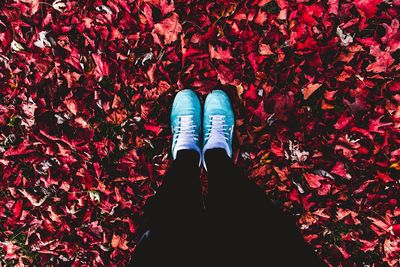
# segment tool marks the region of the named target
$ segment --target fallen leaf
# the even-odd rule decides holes
[[[304,88],[302,88],[302,92],[304,97],[304,100],[306,100],[318,89],[323,85],[319,83],[312,83],[308,85]]]
[[[178,34],[182,32],[182,27],[179,21],[179,17],[177,13],[173,12],[171,16],[154,25],[154,32],[160,35],[164,36],[164,44],[168,45],[169,44],[170,44],[178,39]]]

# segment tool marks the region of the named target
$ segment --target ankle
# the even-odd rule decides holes
[[[207,171],[209,171],[209,169],[214,169],[214,167],[221,169],[223,169],[225,164],[226,163],[231,161],[231,159],[224,148],[213,148],[212,149],[208,149],[204,151],[203,152],[203,163],[206,170]]]
[[[191,149],[183,149],[178,151],[177,152],[175,160],[176,161],[184,161],[188,163],[192,163],[192,162],[199,165],[200,167],[201,161],[201,154],[199,150]]]

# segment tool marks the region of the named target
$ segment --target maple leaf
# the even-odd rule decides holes
[[[319,188],[321,185],[321,181],[325,180],[325,178],[319,175],[318,175],[311,173],[304,173],[303,176],[307,182],[310,187],[313,188]]]
[[[127,117],[127,112],[124,108],[123,110],[115,110],[110,113],[106,118],[106,121],[113,124],[118,125],[119,125],[125,121]]]
[[[329,7],[328,12],[334,14],[334,15],[338,15],[339,5],[339,0],[328,0],[328,5]]]
[[[93,53],[92,56],[94,61],[96,65],[94,72],[95,78],[99,81],[101,81],[102,80],[104,76],[109,76],[109,64],[105,62],[99,54]]]
[[[388,174],[382,173],[379,171],[378,170],[376,177],[375,175],[376,179],[377,179],[381,180],[386,183],[391,182],[392,182],[395,180],[391,178]]]
[[[270,45],[261,43],[259,46],[259,52],[260,54],[265,56],[269,55],[273,55],[274,54],[271,49]]]
[[[70,56],[64,60],[72,66],[77,70],[80,72],[83,72],[82,66],[80,60],[80,55],[78,49],[75,47],[73,47],[72,49],[71,47]]]
[[[341,162],[337,162],[335,166],[332,168],[331,172],[340,176],[347,179],[351,179],[352,178],[350,174],[347,173],[344,164]]]
[[[364,252],[370,251],[374,251],[376,246],[378,245],[378,240],[376,239],[371,241],[362,239],[361,238],[357,240],[363,244],[363,247],[360,249]]]
[[[127,250],[130,248],[127,245],[126,235],[121,236],[113,234],[111,242],[111,246],[114,248],[119,248],[123,250]]]
[[[32,15],[38,12],[39,8],[39,0],[17,0],[15,1],[21,9],[22,11],[23,9],[24,14],[28,15]],[[26,9],[21,5],[26,5],[27,9]]]
[[[254,17],[254,22],[260,25],[263,25],[267,19],[268,18],[267,13],[263,11],[260,9],[257,14],[255,18]]]
[[[182,27],[179,21],[179,17],[177,13],[173,12],[172,15],[158,23],[154,25],[154,32],[160,35],[164,36],[164,44],[168,45],[169,44],[170,44],[178,39],[178,34],[182,31]]]
[[[35,111],[37,107],[36,103],[33,101],[31,97],[28,99],[29,100],[22,103],[22,109],[24,113],[26,116],[25,125],[29,126],[27,127],[32,127],[35,123]]]
[[[78,111],[78,105],[75,100],[76,99],[67,99],[63,101],[66,106],[70,112],[74,115],[77,115]]]
[[[369,71],[377,73],[383,72],[387,71],[390,66],[395,62],[391,55],[389,51],[383,51],[378,47],[380,46],[372,46],[370,49],[370,54],[376,57],[376,61],[367,66],[366,70]]]
[[[386,260],[390,267],[391,266],[396,266],[398,263],[398,257],[400,249],[398,239],[391,237],[385,239],[383,247],[384,248],[385,256]]]
[[[233,81],[234,74],[232,73],[231,69],[227,67],[222,64],[220,64],[217,70],[218,74],[218,77],[221,83],[221,84],[225,85],[226,84],[231,84]]]
[[[385,29],[386,30],[386,34],[381,38],[381,41],[385,44],[387,44],[391,53],[395,52],[396,50],[400,48],[400,34],[399,30],[400,24],[398,19],[396,19],[392,20],[390,27],[388,24],[384,23],[382,25]]]
[[[355,0],[354,3],[354,5],[368,17],[373,17],[376,13],[378,9],[377,5],[383,2],[383,0]]]
[[[0,245],[6,253],[5,257],[4,258],[5,260],[16,259],[18,258],[18,254],[17,256],[16,251],[17,253],[20,249],[20,247],[16,245],[11,241],[7,241],[5,242],[1,242]]]
[[[234,58],[231,55],[230,49],[228,48],[225,50],[218,46],[216,49],[211,45],[209,45],[209,51],[211,59],[219,59],[229,64],[229,61]]]
[[[47,196],[44,196],[42,199],[38,200],[37,201],[36,197],[27,192],[25,189],[19,189],[19,193],[20,192],[30,201],[33,206],[37,207],[42,205],[47,198]]]
[[[68,88],[71,88],[75,82],[77,82],[81,76],[81,75],[75,72],[67,72],[63,73],[63,75],[65,78],[66,79]]]
[[[374,120],[372,119],[371,118],[369,125],[369,130],[370,132],[381,133],[381,134],[384,133],[384,130],[380,129],[382,127],[389,126],[393,124],[394,123],[390,122],[382,123],[381,120],[383,117],[383,115]]]
[[[157,136],[163,129],[163,127],[158,125],[150,124],[145,124],[145,127],[146,131],[150,131],[156,134]]]
[[[150,3],[155,6],[159,8],[163,15],[167,14],[175,10],[175,6],[173,2],[172,1],[164,0],[144,0],[144,2]]]

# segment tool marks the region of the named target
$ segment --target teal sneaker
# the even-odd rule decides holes
[[[189,89],[186,89],[181,91],[176,95],[172,106],[171,117],[171,126],[173,138],[172,143],[172,156],[175,160],[179,150],[192,150],[196,151],[201,155],[200,143],[201,121],[201,107],[199,99],[196,94],[196,93]]]
[[[207,97],[204,105],[203,124],[203,164],[206,169],[204,158],[205,150],[216,148],[220,148],[224,149],[229,157],[232,157],[232,144],[234,125],[235,122],[232,107],[229,98],[225,92],[221,90],[213,90]]]

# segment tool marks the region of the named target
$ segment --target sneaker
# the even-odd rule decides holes
[[[178,151],[183,150],[192,150],[196,151],[201,155],[200,143],[199,139],[201,130],[201,107],[199,99],[196,94],[196,93],[189,89],[186,89],[179,92],[175,97],[172,108],[171,115],[171,126],[173,138],[172,143],[172,156],[175,161]]]
[[[213,90],[207,97],[204,105],[203,124],[203,161],[203,165],[207,170],[204,158],[205,152],[209,149],[220,148],[224,149],[229,157],[232,157],[232,140],[235,120],[234,119],[234,115],[229,98],[225,92],[221,90]]]

